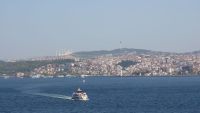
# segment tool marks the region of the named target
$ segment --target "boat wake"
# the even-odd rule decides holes
[[[25,92],[28,94],[40,96],[42,96],[54,98],[63,99],[68,100],[72,100],[72,98],[73,97],[64,95],[56,94],[42,93],[37,93]]]

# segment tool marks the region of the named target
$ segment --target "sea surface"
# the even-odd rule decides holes
[[[28,78],[22,79],[14,78],[6,79],[0,78],[0,113],[200,113],[200,77],[121,77],[91,77],[81,78],[78,77],[74,78],[46,78],[34,79]],[[86,91],[88,95],[90,100],[86,102],[81,101],[77,101],[71,100],[71,94],[79,87]]]

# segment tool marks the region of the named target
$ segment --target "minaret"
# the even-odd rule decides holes
[[[123,70],[121,69],[120,77],[121,76],[123,76]]]

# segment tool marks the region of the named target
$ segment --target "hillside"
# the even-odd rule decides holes
[[[48,64],[64,64],[74,62],[74,60],[70,60],[66,59],[67,60],[62,60],[46,61],[22,61],[12,62],[8,62],[0,61],[0,75],[5,74],[12,75],[16,73],[17,72],[22,72],[27,73],[31,71],[35,68],[42,66],[44,66]]]
[[[106,50],[92,51],[77,52],[73,54],[74,56],[82,58],[91,58],[99,56],[108,55],[116,56],[120,55],[129,54],[171,54],[167,52],[152,51],[150,50],[141,49],[125,48],[121,48],[123,49]]]
[[[191,54],[198,55],[196,54],[200,55],[200,50],[196,51],[184,53],[185,54]]]

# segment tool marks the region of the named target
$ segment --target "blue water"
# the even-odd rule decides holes
[[[24,79],[18,79],[14,78],[8,79],[0,79],[0,113],[200,113],[200,77],[126,77],[122,78],[118,77],[87,77],[85,83],[82,82],[82,78],[67,78],[35,79],[26,78]],[[88,95],[90,100],[86,102],[76,101],[71,100],[70,97],[74,90],[75,90],[80,87],[86,91]]]

